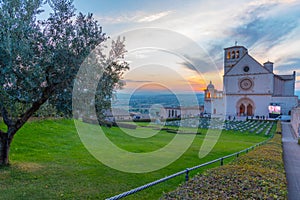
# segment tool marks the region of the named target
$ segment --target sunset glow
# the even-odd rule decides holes
[[[245,0],[233,1],[229,4],[225,1],[205,1],[201,0],[181,1],[166,0],[162,2],[155,0],[150,2],[143,0],[138,2],[134,1],[101,1],[89,0],[85,1],[74,1],[75,5],[83,12],[92,12],[103,27],[103,31],[110,36],[116,36],[129,30],[153,27],[169,30],[179,33],[191,39],[207,53],[197,54],[189,59],[194,62],[197,69],[193,69],[181,59],[164,51],[149,52],[145,51],[129,52],[129,60],[136,60],[130,63],[130,70],[135,70],[136,66],[148,65],[148,70],[141,71],[133,76],[124,76],[126,83],[125,91],[129,88],[133,89],[142,83],[154,82],[168,85],[171,89],[175,87],[183,92],[188,90],[182,85],[191,84],[194,91],[201,91],[211,79],[216,88],[222,90],[223,86],[222,82],[224,53],[223,48],[231,46],[235,44],[247,47],[251,55],[261,63],[268,61],[274,62],[274,72],[281,75],[293,73],[300,70],[300,27],[299,15],[300,11],[300,2],[292,0],[269,1]],[[184,78],[180,80],[172,78],[166,70],[157,70],[148,63],[153,64],[159,64],[175,71]],[[216,65],[210,71],[201,69],[208,62],[212,62]],[[300,90],[300,73],[297,73],[296,90]],[[170,44],[176,47],[180,40],[176,40]],[[158,77],[150,77],[149,69]],[[143,43],[142,39],[136,39],[137,42]],[[185,53],[189,53],[191,49],[187,48]],[[165,41],[155,40],[158,44]],[[131,48],[129,41],[126,47]],[[150,35],[144,38],[152,37]]]
[[[208,83],[199,76],[190,76],[192,77],[188,77],[188,80],[190,84],[195,92],[203,92],[206,87]]]

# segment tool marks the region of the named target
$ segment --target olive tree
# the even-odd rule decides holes
[[[82,62],[96,47],[108,39],[98,22],[94,19],[92,14],[83,15],[82,13],[76,14],[72,0],[53,0],[46,2],[42,0],[0,0],[0,109],[2,118],[6,127],[0,130],[0,165],[9,165],[9,151],[11,143],[15,135],[18,131],[39,108],[46,102],[56,106],[56,108],[68,114],[71,114],[71,97],[74,80]],[[112,49],[114,57],[109,58],[102,56],[102,60],[109,59],[113,66],[109,65],[103,70],[104,77],[111,77],[113,81],[98,81],[108,85],[99,85],[97,93],[98,98],[98,102],[108,102],[114,89],[120,85],[120,79],[124,70],[128,69],[128,64],[125,62],[113,62],[123,58],[125,50],[123,40],[117,40],[111,48],[122,47],[116,51]],[[47,20],[38,20],[38,16],[42,12],[41,7],[47,2],[53,10]]]

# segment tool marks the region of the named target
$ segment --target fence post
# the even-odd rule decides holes
[[[239,151],[236,156],[237,157],[239,157]]]
[[[224,158],[222,157],[220,161],[220,165],[223,166],[224,162],[223,163]]]
[[[187,168],[186,170],[185,181],[188,181],[189,179],[189,169]]]

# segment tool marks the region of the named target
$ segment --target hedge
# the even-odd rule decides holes
[[[240,157],[230,164],[209,170],[202,174],[197,175],[189,181],[185,183],[174,191],[166,194],[160,199],[287,199],[287,187],[282,155],[281,135],[276,134],[266,145],[258,147],[247,154]]]
[[[131,124],[121,123],[117,122],[119,123],[114,123],[113,126],[120,127],[120,128],[135,129],[137,128],[137,125]]]
[[[277,123],[276,133],[279,134],[283,133],[282,132],[281,121],[278,120]]]

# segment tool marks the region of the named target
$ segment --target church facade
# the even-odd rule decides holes
[[[246,48],[242,46],[234,46],[224,49],[224,66],[223,87],[223,91],[218,91],[211,82],[204,91],[205,92],[204,107],[204,112],[214,115],[239,116],[262,116],[275,117],[280,114],[288,115],[292,109],[298,105],[298,98],[295,94],[295,87],[296,73],[288,75],[278,75],[273,73],[273,63],[268,61],[262,65],[251,56]]]

